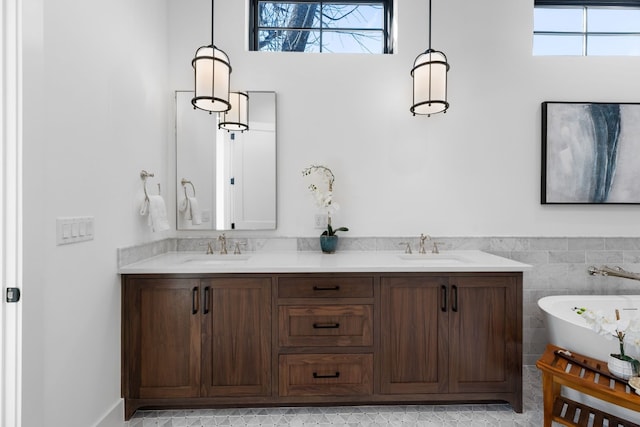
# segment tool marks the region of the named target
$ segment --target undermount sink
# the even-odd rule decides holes
[[[225,265],[232,264],[243,263],[249,260],[251,256],[249,255],[240,255],[228,254],[226,255],[204,255],[194,256],[184,260],[181,264],[193,264],[213,266],[216,265]]]
[[[440,265],[451,265],[465,263],[469,262],[463,258],[456,255],[448,254],[437,254],[429,253],[427,254],[402,254],[398,255],[399,258],[406,261],[411,261],[416,263]]]

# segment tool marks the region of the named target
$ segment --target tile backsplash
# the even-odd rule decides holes
[[[616,277],[589,276],[588,271],[589,266],[619,266],[629,271],[640,272],[640,238],[597,237],[433,237],[442,251],[477,249],[532,265],[532,269],[524,273],[523,288],[523,356],[525,365],[533,365],[542,353],[546,344],[546,331],[541,312],[537,306],[537,300],[543,296],[563,294],[640,294],[640,282]],[[204,251],[212,238],[172,238],[118,250],[118,265],[122,266],[170,251]],[[319,251],[319,238],[235,238],[232,233],[228,233],[228,248],[232,250],[236,241],[241,242],[243,251],[297,250],[302,251]],[[400,242],[410,242],[416,251],[419,239],[415,237],[369,237],[363,238],[341,237],[338,251],[360,250],[401,250]]]

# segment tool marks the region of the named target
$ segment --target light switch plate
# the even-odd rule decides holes
[[[314,228],[317,229],[326,229],[327,227],[328,220],[328,216],[325,214],[315,214],[314,219]]]
[[[94,222],[94,217],[86,216],[80,217],[60,217],[56,218],[56,229],[57,245],[61,245],[82,242],[82,241],[93,240]]]

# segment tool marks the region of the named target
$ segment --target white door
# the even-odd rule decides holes
[[[0,154],[0,287],[2,294],[0,304],[0,427],[21,427],[21,302],[9,302],[10,296],[16,296],[21,286],[21,268],[22,260],[21,223],[22,217],[21,204],[21,66],[19,61],[21,50],[21,0],[3,0],[3,6],[0,10],[0,45],[2,62],[0,68],[0,136],[2,143]]]

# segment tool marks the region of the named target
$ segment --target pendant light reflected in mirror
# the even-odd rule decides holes
[[[249,97],[247,93],[243,92],[230,92],[229,97],[231,107],[228,111],[219,113],[219,121],[218,128],[227,130],[228,131],[236,131],[243,132],[249,130],[248,110],[249,108]]]
[[[444,53],[431,48],[431,33],[432,25],[431,0],[429,0],[429,16],[428,49],[415,59],[413,69],[410,71],[413,78],[413,102],[410,110],[413,115],[429,115],[447,111],[449,107],[447,99],[447,73],[450,68]]]
[[[208,46],[203,46],[198,49],[192,62],[195,76],[195,86],[194,97],[191,102],[194,107],[200,109],[211,112],[222,112],[230,109],[229,95],[231,67],[229,59],[225,52],[217,48],[214,44],[214,1],[212,0],[211,5],[211,44]]]

